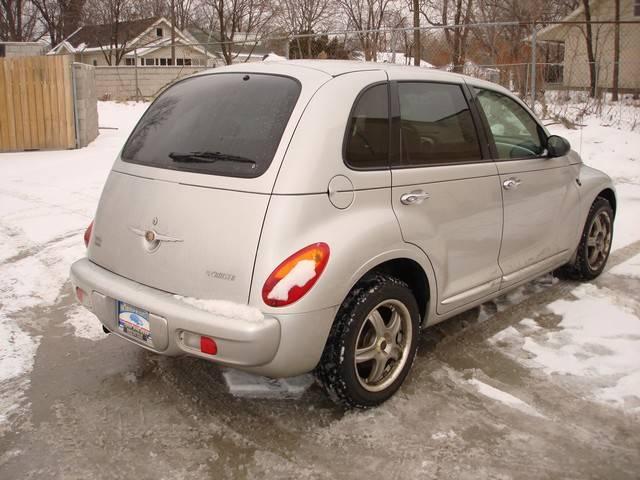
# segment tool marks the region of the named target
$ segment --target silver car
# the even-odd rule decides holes
[[[71,276],[78,300],[97,316],[106,330],[157,354],[186,355],[272,377],[288,377],[311,371],[333,399],[347,406],[370,407],[385,401],[400,387],[414,362],[420,331],[557,268],[575,278],[590,280],[602,273],[611,247],[616,198],[610,177],[583,164],[564,138],[551,135],[520,99],[496,84],[442,71],[365,63],[321,60],[244,64],[212,70],[178,81],[155,99],[131,134],[108,177],[95,218],[86,233],[87,256],[72,265]]]

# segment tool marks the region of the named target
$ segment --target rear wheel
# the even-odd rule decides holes
[[[600,275],[604,269],[610,253],[613,233],[613,223],[614,213],[608,200],[598,196],[591,206],[578,248],[575,262],[562,268],[560,273],[577,280],[591,280]]]
[[[334,401],[349,407],[365,408],[381,404],[395,393],[406,377],[415,357],[419,332],[420,318],[417,302],[406,284],[392,276],[377,274],[356,284],[339,310],[320,362],[315,372],[317,379]]]

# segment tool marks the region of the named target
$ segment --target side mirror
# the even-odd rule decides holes
[[[570,152],[571,148],[569,141],[562,137],[557,135],[551,135],[547,140],[547,149],[550,157],[560,157],[566,155]]]

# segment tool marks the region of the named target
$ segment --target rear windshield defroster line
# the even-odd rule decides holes
[[[227,73],[198,76],[181,81],[169,88],[149,107],[125,144],[121,158],[125,162],[172,170],[234,177],[253,178],[260,176],[268,169],[299,96],[301,88],[299,82],[293,78],[275,75],[244,73]]]

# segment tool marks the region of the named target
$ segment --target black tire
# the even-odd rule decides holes
[[[381,404],[395,393],[406,378],[415,358],[420,330],[420,314],[416,299],[406,283],[390,275],[380,273],[369,276],[358,283],[351,291],[339,309],[320,361],[314,372],[316,378],[332,400],[341,405],[351,408],[368,408]],[[392,332],[391,328],[394,312],[398,313],[403,330],[396,333],[392,342],[386,343],[382,337],[365,348],[373,350],[372,345],[377,345],[377,354],[386,356],[385,350],[402,343],[402,348],[395,350],[396,354],[401,351],[400,359],[391,357],[379,363],[386,365],[383,371],[389,370],[385,377],[383,372],[381,379],[387,379],[379,384],[363,386],[362,369],[367,367],[367,360],[357,366],[355,355],[358,341],[362,339],[366,328],[373,330],[373,322],[365,326],[373,312],[384,313],[386,308],[390,313],[386,332]],[[379,391],[371,391],[367,388],[382,388],[385,383],[389,384]],[[370,360],[377,365],[379,360]],[[374,367],[370,367],[372,376]]]
[[[560,276],[576,280],[587,281],[594,279],[600,275],[605,268],[609,255],[611,247],[611,242],[613,234],[614,212],[608,200],[598,196],[593,203],[588,214],[577,251],[576,257],[574,262],[563,267],[557,272]],[[590,255],[593,251],[593,247],[589,245],[590,235],[593,231],[595,220],[604,218],[608,218],[609,223],[608,228],[608,234],[604,236],[604,251],[599,254],[597,263],[590,261]]]

